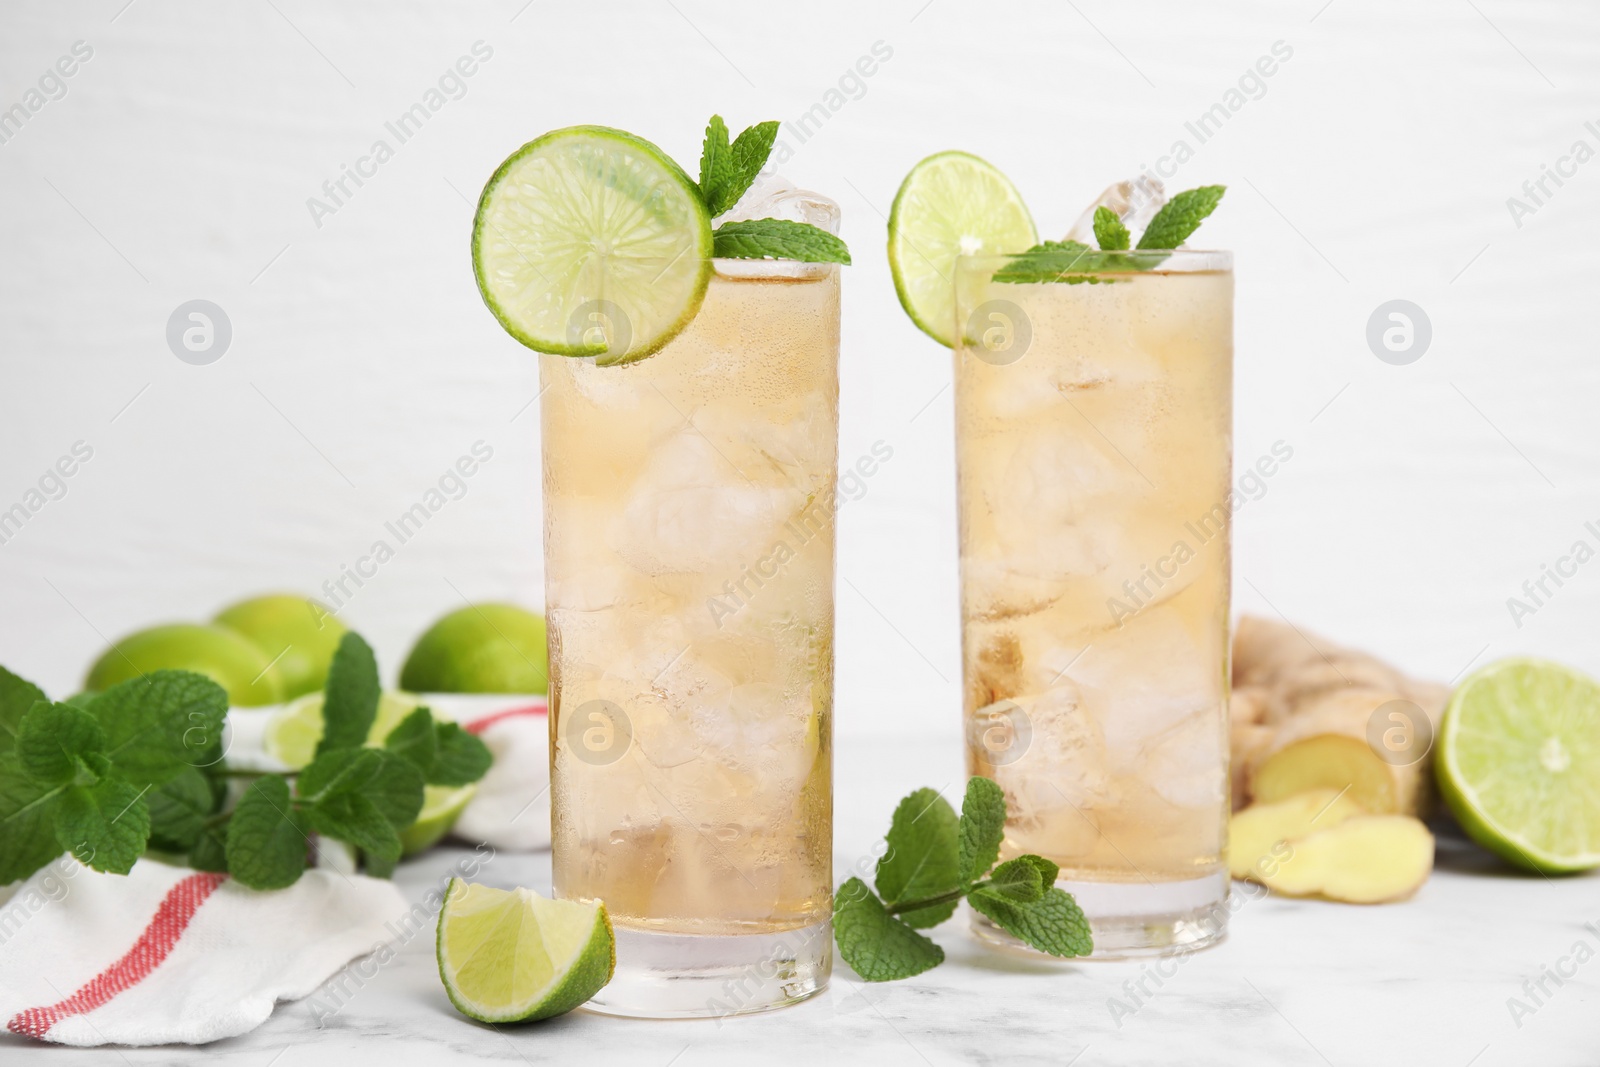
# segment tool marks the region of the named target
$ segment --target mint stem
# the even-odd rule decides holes
[[[885,908],[887,914],[894,915],[961,900],[965,897],[970,887],[964,887],[919,900],[901,902]]]

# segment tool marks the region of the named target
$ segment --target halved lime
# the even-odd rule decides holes
[[[1435,767],[1441,793],[1468,835],[1514,864],[1543,873],[1565,873],[1600,867],[1600,684],[1578,672],[1552,662],[1512,657],[1492,664],[1470,675],[1455,691],[1443,715]]]
[[[914,166],[901,185],[893,204],[889,222],[888,255],[898,297],[911,319],[924,332],[948,347],[952,344],[954,309],[953,267],[957,256],[1022,252],[1038,242],[1034,223],[1018,191],[1001,172],[980,158],[961,151],[946,151],[927,157]]]
[[[324,694],[319,692],[306,695],[290,703],[270,719],[264,728],[263,745],[266,753],[290,768],[298,770],[312,761],[324,731],[323,708]],[[426,850],[446,835],[477,790],[476,782],[460,787],[429,785],[424,787],[424,802],[415,822],[400,833],[403,855],[408,856]],[[379,746],[408,714],[423,703],[415,697],[404,693],[385,692],[380,697],[378,711],[368,735],[367,745]],[[435,719],[442,720],[449,717],[432,708]]]
[[[694,182],[658,148],[633,134],[600,126],[577,126],[553,131],[523,146],[496,169],[480,196],[473,231],[473,261],[479,288],[487,305],[509,334],[536,351],[564,356],[595,356],[610,365],[641,359],[659,350],[692,320],[703,299],[711,274],[712,235],[709,216]]]
[[[566,1013],[588,1000],[610,980],[616,966],[613,930],[604,905],[546,899],[527,889],[499,890],[451,878],[438,919],[436,951],[440,975],[450,1000],[463,1014],[480,1021],[494,1023],[534,1021]]]

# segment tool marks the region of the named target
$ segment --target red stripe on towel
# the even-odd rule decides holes
[[[71,996],[51,1006],[29,1009],[17,1014],[7,1025],[8,1031],[41,1039],[59,1019],[93,1011],[144,979],[161,964],[180,939],[197,910],[226,878],[226,874],[202,872],[184,878],[170,889],[154,916],[132,948],[121,958]]]
[[[481,734],[490,727],[506,719],[527,716],[541,716],[547,713],[547,703],[538,703],[495,712],[464,725],[466,731],[475,735]]]

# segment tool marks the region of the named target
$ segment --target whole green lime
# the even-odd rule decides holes
[[[407,658],[400,676],[400,688],[410,692],[543,694],[549,689],[545,618],[511,604],[488,603],[469,606],[447,614],[421,636]]]
[[[268,594],[241,601],[220,612],[213,621],[236,631],[254,644],[271,659],[276,659],[277,670],[283,681],[285,699],[322,689],[334,654],[341,638],[347,631],[326,606],[315,600],[288,594]]]
[[[85,689],[98,692],[118,683],[161,669],[189,670],[207,676],[226,689],[231,705],[247,707],[280,703],[284,698],[284,684],[270,656],[234,630],[216,625],[169,624],[138,631],[119,640],[92,665],[85,680]]]

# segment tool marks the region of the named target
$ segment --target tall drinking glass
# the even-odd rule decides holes
[[[831,735],[840,278],[837,265],[718,261],[703,303],[687,328],[658,353],[634,363],[606,367],[591,359],[541,356],[546,575],[550,654],[554,889],[561,899],[604,901],[616,932],[617,974],[590,1006],[609,1013],[658,1017],[712,1016],[762,1010],[803,999],[825,988],[831,967]]]
[[[961,257],[956,263],[955,389],[966,729],[969,769],[1002,785],[1009,807],[1003,858],[1035,852],[1060,864],[1060,886],[1073,894],[1091,921],[1097,956],[1118,957],[1205,946],[1224,936],[1227,914],[1228,723],[1233,275],[1228,252],[1127,252],[1128,271],[1016,282],[996,278],[1007,257]],[[1021,945],[978,915],[973,929],[994,944]]]

